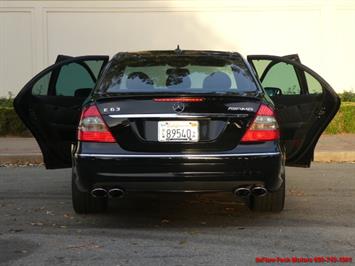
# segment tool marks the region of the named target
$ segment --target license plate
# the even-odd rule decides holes
[[[199,139],[199,125],[198,121],[158,121],[158,141],[163,142],[197,142]]]

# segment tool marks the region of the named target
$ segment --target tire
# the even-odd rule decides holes
[[[252,211],[263,212],[276,212],[274,213],[280,212],[284,209],[285,197],[285,177],[283,174],[283,182],[281,186],[277,191],[271,192],[270,192],[264,196],[258,197],[252,196],[251,195],[248,203],[249,207]]]
[[[108,203],[108,199],[106,198],[93,198],[90,194],[89,192],[81,192],[78,188],[75,181],[75,176],[73,172],[72,177],[72,202],[74,211],[79,214],[84,214],[95,213],[104,212],[107,208]]]

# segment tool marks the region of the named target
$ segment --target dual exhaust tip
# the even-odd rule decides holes
[[[95,188],[91,191],[91,195],[95,198],[103,198],[107,197],[114,198],[121,198],[125,195],[124,190],[123,190],[119,188],[114,188],[107,190],[103,188]]]
[[[255,186],[253,187],[240,187],[234,190],[234,194],[236,197],[245,198],[251,195],[253,195],[259,197],[265,196],[268,192],[267,189],[261,186]]]
[[[252,187],[240,187],[234,190],[234,194],[236,197],[245,198],[250,196],[251,195],[257,196],[258,197],[265,196],[268,192],[266,188],[261,186],[256,186]],[[121,198],[123,197],[125,193],[123,189],[118,188],[114,188],[107,190],[103,188],[95,188],[91,191],[91,195],[96,198],[103,198],[107,197],[114,198]]]

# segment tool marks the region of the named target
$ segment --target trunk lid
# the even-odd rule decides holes
[[[97,99],[96,103],[104,119],[117,142],[122,148],[129,151],[144,152],[193,152],[224,151],[232,149],[238,145],[248,126],[253,119],[260,105],[260,98],[244,97],[193,96],[194,99],[203,99],[200,101],[183,101],[193,97],[173,97],[143,96],[141,97],[133,96],[131,97],[116,97]],[[158,123],[161,121],[197,121],[199,140],[195,142],[182,141],[178,142],[162,142],[158,140]]]

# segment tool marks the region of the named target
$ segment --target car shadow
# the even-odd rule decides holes
[[[89,218],[88,226],[92,226],[104,228],[196,228],[237,226],[241,231],[246,226],[256,226],[265,224],[265,220],[260,218],[268,216],[273,220],[278,220],[282,214],[256,213],[249,210],[242,201],[237,199],[230,193],[203,193],[199,194],[195,193],[160,193],[156,194],[130,194],[121,199],[111,199],[109,203],[109,210],[105,213],[90,215],[85,215],[85,219]]]

